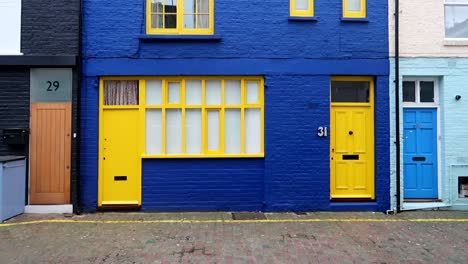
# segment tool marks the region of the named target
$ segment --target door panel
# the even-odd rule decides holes
[[[373,172],[374,168],[373,131],[373,115],[371,106],[348,106],[332,105],[331,112],[331,198],[374,198],[374,177]]]
[[[403,118],[404,140],[404,151],[403,155],[404,163],[404,198],[409,199],[413,198],[418,199],[434,199],[438,198],[437,168],[437,108],[405,108]]]
[[[71,145],[71,103],[31,103],[31,120],[30,167],[30,204],[66,204],[70,203],[70,165],[71,153],[70,149]]]
[[[139,150],[138,129],[138,118],[139,114],[138,109],[130,109],[120,110],[111,109],[107,110],[103,110],[102,119],[102,128],[100,141],[101,145],[100,155],[101,167],[99,181],[100,192],[98,206],[115,205],[141,205],[141,162]]]

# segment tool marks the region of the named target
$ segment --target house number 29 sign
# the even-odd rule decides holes
[[[62,102],[71,102],[72,96],[72,79],[73,81],[72,70],[69,68],[31,68],[31,102],[45,103]]]
[[[321,127],[318,127],[317,131],[317,135],[320,137],[327,137],[328,135],[328,129],[329,128],[325,127],[319,126]]]

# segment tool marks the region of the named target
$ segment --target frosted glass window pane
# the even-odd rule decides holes
[[[162,104],[162,84],[160,80],[153,80],[149,81],[146,81],[146,104],[149,105],[158,105]]]
[[[295,10],[299,10],[303,11],[304,10],[308,10],[309,8],[309,0],[295,0]]]
[[[182,138],[182,126],[181,109],[167,109],[166,112],[166,154],[181,154],[182,150],[182,146],[181,142]]]
[[[467,28],[468,18],[468,5],[445,5],[445,38],[468,38],[468,32]],[[460,2],[468,4],[468,0],[463,1],[457,0],[453,2]]]
[[[194,80],[190,81],[186,81],[185,88],[186,86],[185,98],[186,104],[189,105],[201,105],[202,101],[201,99],[202,95],[201,88],[201,81],[197,80]]]
[[[206,104],[211,105],[217,105],[221,104],[221,81],[206,81]]]
[[[162,117],[160,109],[148,109],[146,112],[146,154],[162,154]]]
[[[186,154],[200,154],[202,151],[202,124],[201,109],[187,109],[186,112]]]
[[[260,109],[245,109],[245,153],[261,153],[261,128]]]
[[[169,82],[168,85],[168,103],[179,103],[180,101],[180,83],[176,82]]]
[[[241,153],[241,113],[240,109],[226,109],[225,112],[225,153],[237,153],[237,154]]]
[[[241,82],[239,81],[234,80],[232,81],[225,81],[225,104],[236,105],[240,105],[241,103]]]
[[[347,0],[347,8],[346,6],[347,11],[350,11],[357,12],[361,11],[361,0]]]
[[[207,114],[208,131],[207,132],[208,150],[219,150],[219,137],[220,139],[219,130],[219,111],[208,111]]]
[[[258,83],[256,82],[248,82],[246,83],[247,95],[247,103],[258,103]]]

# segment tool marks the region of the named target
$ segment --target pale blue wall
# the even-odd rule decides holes
[[[403,77],[435,77],[439,79],[440,124],[441,165],[441,198],[444,203],[451,205],[450,209],[459,209],[468,210],[468,198],[462,199],[458,198],[458,175],[468,176],[468,58],[402,58],[400,62],[400,96],[401,94],[401,82]],[[394,81],[395,77],[394,66],[394,60],[390,59],[391,66],[390,85],[390,112],[391,140],[390,144],[391,154],[391,207],[396,208],[396,172],[395,127],[395,88]],[[454,100],[456,95],[463,97],[458,101]],[[400,139],[402,138],[401,123],[400,117]],[[400,103],[400,114],[402,110]]]

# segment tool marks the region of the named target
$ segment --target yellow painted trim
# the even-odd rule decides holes
[[[375,199],[375,126],[374,100],[375,86],[375,82],[374,77],[366,76],[332,76],[330,82],[330,89],[332,81],[345,81],[368,82],[370,83],[369,90],[369,103],[332,103],[330,98],[330,135],[331,133],[329,154],[330,156],[330,198],[366,198]],[[367,124],[371,133],[367,137],[369,145],[368,157],[369,165],[368,171],[372,174],[372,177],[368,178],[368,184],[371,188],[370,192],[366,194],[356,194],[350,193],[345,195],[339,194],[333,192],[335,183],[335,171],[333,166],[332,157],[334,161],[335,153],[333,149],[337,148],[334,146],[336,137],[334,129],[335,123],[335,118],[332,112],[332,108],[339,108],[341,107],[361,107],[359,108],[370,107],[369,111],[372,115],[372,119]]]
[[[448,223],[446,222],[463,223],[468,222],[468,218],[425,218],[403,219],[385,219],[363,218],[312,218],[310,219],[277,219],[255,220],[226,220],[220,219],[198,220],[181,219],[171,220],[72,220],[60,219],[42,220],[6,223],[0,223],[0,228],[39,224],[214,224],[218,223],[231,224],[271,223],[322,223],[337,222],[384,223],[398,222],[399,223]]]
[[[104,94],[104,80],[106,79],[101,78],[99,81],[99,122],[98,145],[98,206],[102,206],[103,194],[103,178],[102,180],[103,172],[103,166],[102,162],[103,158],[103,152],[102,154],[103,148],[103,116]]]
[[[145,138],[146,130],[146,110],[143,105],[146,105],[146,80],[139,80],[139,137],[138,141],[139,147],[139,152],[142,156],[146,151],[146,142]],[[138,199],[137,204],[141,205],[142,197],[142,187],[141,189],[142,183],[141,167],[142,165],[140,161],[138,164],[138,171],[140,172],[140,176],[137,180],[137,185],[141,187],[137,191]]]
[[[104,175],[103,168],[103,142],[104,134],[103,136],[104,128],[103,117],[104,111],[134,110],[138,110],[138,118],[141,120],[138,122],[140,137],[137,142],[138,153],[141,155],[145,152],[145,138],[144,136],[146,131],[145,126],[145,113],[146,109],[142,106],[147,102],[145,100],[146,84],[145,80],[133,77],[116,77],[114,78],[104,77],[99,79],[99,111],[98,154],[98,206],[109,204],[115,204],[119,202],[113,201],[107,204],[103,199],[103,179]],[[104,106],[104,81],[108,80],[138,80],[138,105],[126,106]],[[130,204],[136,204],[141,205],[141,188],[137,188],[136,193],[139,201],[134,201]],[[132,164],[137,167],[137,171],[141,172],[141,161],[136,164]],[[137,178],[136,185],[141,186],[141,175]],[[128,200],[125,204],[129,204]]]
[[[157,158],[260,158],[264,157],[264,154],[221,154],[211,151],[213,152],[207,152],[207,154],[167,154],[163,155],[155,154],[144,154],[140,157],[144,159]]]
[[[186,77],[162,76],[133,76],[129,77],[121,76],[109,76],[100,78],[101,82],[105,80],[139,80],[140,89],[139,106],[100,106],[100,110],[109,110],[138,109],[140,113],[139,117],[141,120],[139,124],[140,132],[139,147],[142,158],[192,158],[215,157],[228,157],[232,158],[251,157],[264,157],[264,125],[264,80],[262,76],[190,76]],[[182,109],[182,153],[178,154],[166,154],[166,109]],[[250,108],[260,109],[261,115],[261,153],[253,154],[245,154],[245,109],[252,109]],[[186,109],[200,109],[202,118],[202,154],[186,154]],[[225,146],[225,109],[239,109],[241,112],[241,127],[239,128],[241,133],[241,152],[237,154],[224,154]],[[160,109],[162,117],[161,136],[161,154],[146,154],[146,109]],[[220,133],[219,138],[219,150],[211,151],[207,149],[207,111],[219,111],[219,129]],[[187,80],[197,80],[201,81],[202,105],[185,105],[186,93],[185,89]],[[237,105],[226,105],[225,100],[225,80],[238,80],[241,84],[241,104]],[[146,105],[146,80],[156,80],[161,81],[161,90],[162,105]],[[206,80],[214,80],[221,81],[221,105],[206,105]],[[168,104],[168,83],[177,81],[180,85],[180,102],[176,104]],[[246,93],[246,82],[258,82],[258,94],[259,98],[257,103],[247,104]]]
[[[313,17],[314,15],[314,0],[308,0],[309,4],[309,8],[306,10],[296,10],[295,8],[295,4],[296,0],[290,0],[290,16],[305,17]]]
[[[102,205],[129,205],[136,204],[140,205],[140,203],[136,200],[132,200],[128,201],[117,201],[107,202],[103,202]]]
[[[165,34],[188,35],[214,35],[214,0],[209,0],[209,24],[208,28],[204,29],[187,29],[183,28],[184,11],[183,10],[184,4],[184,0],[177,0],[177,5],[178,7],[176,12],[176,16],[177,24],[175,29],[166,29],[164,28],[160,29],[156,28],[152,28],[151,23],[151,0],[146,0],[146,34]]]
[[[343,0],[342,4],[343,8],[343,17],[348,18],[365,18],[366,16],[367,7],[366,6],[366,0],[360,0],[361,4],[361,10],[359,11],[347,11],[346,9],[348,1],[349,0]]]

